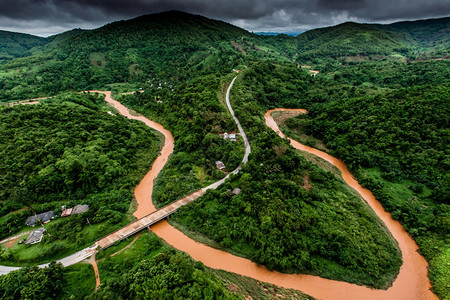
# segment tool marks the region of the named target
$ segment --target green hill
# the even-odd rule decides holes
[[[381,57],[390,57],[399,58],[417,55],[417,51],[424,52],[428,52],[433,51],[434,55],[444,56],[448,55],[450,30],[450,18],[443,18],[439,19],[434,19],[395,23],[390,25],[368,24],[361,24],[350,22],[345,23],[335,26],[312,30],[297,36],[299,56],[299,60],[318,60],[326,58],[331,58],[335,59],[352,57],[356,60],[360,60]]]
[[[19,33],[4,31],[0,31],[0,64],[11,60],[15,58],[28,56],[34,53],[30,50],[35,47],[44,45],[46,42],[45,38],[35,36],[27,34]]]
[[[417,56],[419,58],[425,58],[448,57],[450,48],[450,17],[445,18],[424,20],[405,22],[400,22],[385,26],[390,29],[409,34],[419,45]]]
[[[119,82],[136,82],[143,83],[153,79],[163,79],[167,81],[183,80],[195,73],[204,73],[228,71],[238,65],[244,52],[236,42],[233,46],[233,42],[254,36],[241,28],[219,21],[211,20],[204,17],[176,11],[162,13],[139,17],[131,20],[115,22],[94,30],[85,31],[74,35],[62,41],[58,45],[32,57],[12,62],[4,67],[0,72],[6,78],[1,99],[7,100],[24,98],[36,95],[47,95],[63,90],[76,90],[101,87],[105,84]]]
[[[47,44],[53,45],[57,45],[62,42],[69,38],[76,36],[86,31],[86,30],[81,29],[77,28],[77,29],[70,30],[65,32],[47,37],[46,40]]]
[[[63,41],[70,37],[75,36],[83,32],[85,30],[78,29],[74,29],[69,31],[58,34],[45,38],[28,34],[4,31],[0,31],[0,64],[6,63],[16,58],[20,58],[30,56],[42,51],[48,48],[48,46],[55,47]]]
[[[423,47],[434,47],[438,44],[447,44],[447,48],[450,41],[450,17],[444,18],[412,21],[393,23],[393,24],[382,26],[389,29],[407,33],[417,42]]]
[[[340,25],[309,31],[297,37],[299,44],[299,55],[300,59],[330,58],[336,58],[354,56],[366,57],[376,55],[388,56],[394,54],[405,55],[416,43],[408,34],[384,28],[378,25],[360,24],[349,22]]]

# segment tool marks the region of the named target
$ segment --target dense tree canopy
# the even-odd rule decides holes
[[[12,272],[7,276],[0,276],[0,299],[34,299],[55,299],[63,289],[62,281],[63,273],[61,264],[50,263],[49,267],[41,269],[37,267],[28,267]]]
[[[69,94],[45,101],[38,105],[2,107],[0,117],[0,173],[4,175],[0,176],[0,238],[5,237],[23,228],[27,217],[35,213],[54,210],[58,216],[61,211],[61,205],[72,207],[78,204],[90,204],[90,209],[87,214],[59,220],[49,224],[46,229],[54,234],[45,237],[42,243],[46,250],[39,255],[39,251],[33,252],[38,257],[46,257],[68,249],[68,245],[55,242],[70,239],[77,248],[105,234],[105,225],[96,228],[94,235],[85,231],[89,228],[85,218],[90,218],[91,225],[108,222],[111,226],[109,231],[123,221],[132,199],[132,190],[146,172],[157,155],[160,142],[159,137],[140,122],[128,120],[121,116],[108,114],[102,97],[85,94]],[[12,250],[13,256],[5,256],[4,259],[29,260],[15,256]]]

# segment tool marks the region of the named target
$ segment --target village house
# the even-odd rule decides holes
[[[30,245],[38,243],[41,241],[46,230],[42,227],[43,228],[34,229],[36,230],[31,231],[25,242],[25,244]]]
[[[67,217],[71,215],[78,214],[80,214],[88,211],[89,209],[89,205],[77,205],[73,208],[68,208],[66,209],[64,205],[62,208],[61,218],[62,217]]]
[[[221,170],[225,171],[226,168],[223,162],[219,161],[216,161],[215,164],[216,164],[216,168],[219,170]]]
[[[37,222],[39,221],[43,223],[47,223],[52,219],[55,217],[54,212],[53,211],[50,211],[42,213],[32,216],[28,217],[26,221],[26,225],[34,227],[36,223]]]
[[[237,134],[235,133],[229,133],[229,135],[226,131],[224,134],[220,134],[221,137],[222,135],[225,140],[230,140],[236,142],[237,138],[236,140]]]
[[[74,209],[71,208],[67,208],[67,209],[64,207],[61,214],[61,217],[67,217],[71,215],[72,214],[72,210]]]
[[[232,192],[233,195],[239,195],[241,193],[241,189],[239,188],[234,188]]]
[[[72,213],[73,214],[81,214],[87,212],[89,209],[89,205],[77,205],[73,208]]]

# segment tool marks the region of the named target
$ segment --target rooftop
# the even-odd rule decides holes
[[[76,205],[72,210],[72,214],[80,214],[88,211],[89,209],[89,205]]]
[[[26,238],[25,244],[29,245],[38,243],[41,241],[46,230],[42,227],[43,228],[34,229],[36,230],[31,231],[27,239]]]
[[[31,216],[26,220],[26,225],[30,226],[34,226],[36,222],[40,220],[40,221],[44,223],[54,218],[55,216],[53,211],[50,211],[46,212]]]

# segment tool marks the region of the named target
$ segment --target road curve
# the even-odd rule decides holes
[[[138,208],[134,215],[140,220],[157,210],[153,205],[151,199],[151,192],[153,189],[153,183],[159,173],[167,161],[173,150],[174,143],[172,134],[161,125],[148,119],[143,116],[136,116],[118,101],[111,99],[111,91],[89,91],[89,92],[105,94],[105,100],[119,111],[123,115],[128,118],[138,120],[143,122],[148,126],[158,131],[163,134],[165,138],[165,142],[160,154],[153,164],[151,169],[135,189],[135,196],[138,202]],[[232,81],[227,91],[226,98],[227,106],[235,121],[243,138],[245,146],[245,153],[241,164],[233,171],[220,180],[191,194],[195,199],[190,200],[192,201],[203,195],[208,189],[215,189],[225,182],[229,178],[230,174],[237,174],[243,165],[247,163],[249,155],[251,151],[250,145],[246,135],[241,125],[235,115],[230,103],[229,96],[231,89],[237,76]],[[93,255],[102,240],[107,239],[108,235],[92,245],[57,261],[65,266],[69,266],[80,262]],[[12,271],[20,269],[19,267],[0,266],[0,275],[5,275]],[[49,265],[49,263],[37,265],[42,268]],[[179,207],[191,201],[180,204]],[[37,104],[31,102],[28,104]]]

